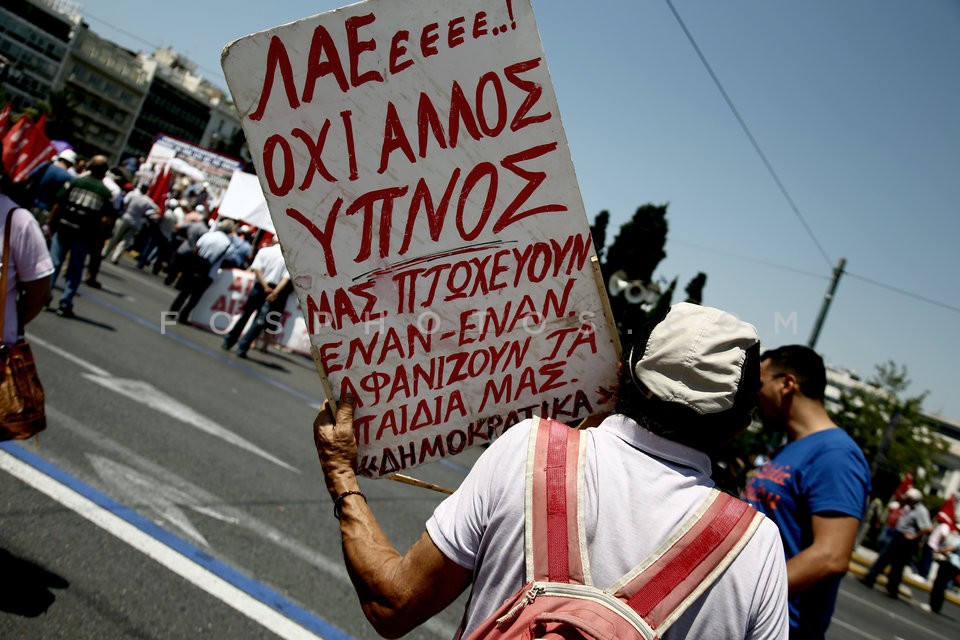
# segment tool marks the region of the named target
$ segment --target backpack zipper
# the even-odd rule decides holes
[[[653,638],[658,637],[656,633],[639,614],[616,597],[601,591],[589,591],[585,589],[577,588],[584,585],[568,585],[564,583],[550,583],[534,582],[521,600],[503,616],[496,621],[497,628],[501,630],[511,624],[520,614],[525,607],[532,603],[539,595],[554,595],[593,601],[615,612],[630,623],[643,638]]]
[[[520,601],[519,601],[503,616],[497,619],[496,624],[497,628],[501,630],[505,627],[510,625],[518,617],[520,613],[525,607],[533,602],[537,596],[545,592],[545,587],[537,583],[533,584]]]

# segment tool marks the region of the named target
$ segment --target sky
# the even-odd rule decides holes
[[[533,0],[533,6],[589,221],[603,209],[611,213],[608,241],[643,203],[669,204],[667,254],[655,275],[666,280],[679,279],[677,301],[685,284],[701,270],[708,276],[703,303],[724,309],[757,326],[764,348],[808,342],[838,260],[848,261],[816,346],[829,365],[850,369],[865,379],[875,375],[877,365],[892,361],[907,368],[910,398],[928,392],[923,409],[960,423],[960,341],[960,72],[960,3],[955,0],[813,0],[787,3],[764,0],[670,0],[696,47],[665,0]],[[83,0],[83,14],[94,31],[135,51],[169,45],[196,62],[198,71],[225,89],[219,58],[222,47],[237,38],[348,4],[336,0],[202,1]],[[698,50],[723,89],[718,88]]]

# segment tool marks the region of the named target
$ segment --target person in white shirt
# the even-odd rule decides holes
[[[709,451],[730,440],[749,425],[760,384],[759,340],[755,328],[720,310],[680,302],[649,335],[624,353],[617,412],[584,433],[584,472],[581,544],[585,545],[594,586],[606,588],[664,544],[713,491]],[[462,637],[468,637],[524,584],[525,563],[536,562],[538,549],[525,545],[525,475],[534,471],[527,463],[527,441],[535,420],[525,420],[507,430],[480,457],[459,489],[438,506],[419,540],[403,555],[387,539],[362,493],[356,474],[357,458],[352,398],[340,398],[335,417],[326,403],[314,423],[314,439],[340,530],[345,561],[366,617],[381,635],[399,638],[449,605],[466,589],[472,589],[463,621]],[[656,633],[664,640],[684,638],[723,639],[787,639],[788,633],[786,565],[778,528],[759,513],[755,533],[701,598]]]
[[[228,235],[233,229],[233,222],[225,219],[216,229],[203,234],[199,239],[177,284],[179,293],[171,305],[170,312],[175,314],[175,319],[189,322],[190,314],[219,271],[220,264],[232,245]]]
[[[291,289],[289,273],[286,268],[279,243],[275,240],[271,245],[262,249],[256,255],[249,269],[254,273],[256,280],[245,302],[243,310],[224,339],[222,349],[229,350],[236,344],[238,357],[245,358],[250,346],[262,331],[267,322],[275,323],[279,321],[275,314],[282,312]],[[251,316],[256,312],[257,316],[248,331],[241,338],[241,333]]]

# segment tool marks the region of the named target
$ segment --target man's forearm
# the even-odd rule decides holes
[[[345,564],[365,615],[378,632],[387,637],[399,637],[420,623],[403,615],[409,604],[409,594],[404,587],[405,582],[398,578],[404,558],[389,540],[366,501],[361,495],[348,494],[340,502],[340,530]],[[337,495],[360,490],[355,476],[336,481]]]

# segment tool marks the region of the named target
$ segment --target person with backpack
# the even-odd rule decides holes
[[[341,398],[335,415],[326,403],[315,421],[313,436],[341,532],[344,558],[366,616],[381,636],[400,637],[448,606],[467,588],[472,589],[458,638],[662,638],[785,639],[788,635],[786,567],[778,527],[744,502],[714,489],[710,454],[748,427],[759,389],[759,341],[755,328],[720,310],[681,302],[624,354],[616,414],[606,417],[597,427],[580,430],[549,420],[534,418],[511,427],[483,452],[458,490],[438,506],[419,540],[403,555],[392,546],[366,502],[356,476],[357,455],[351,398]]]
[[[108,160],[106,156],[96,155],[90,161],[87,174],[73,179],[63,186],[53,207],[47,224],[43,227],[45,234],[52,235],[50,249],[54,269],[51,280],[51,289],[55,283],[68,253],[70,257],[63,294],[59,302],[57,315],[66,318],[74,318],[73,301],[83,276],[84,263],[91,249],[99,251],[101,219],[105,216],[110,216],[114,213],[113,195],[103,181],[108,169]]]

